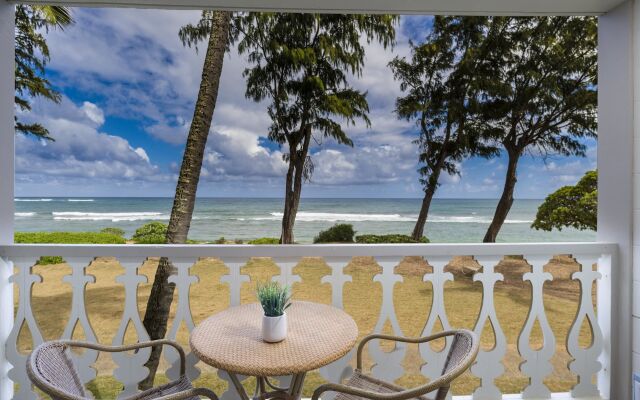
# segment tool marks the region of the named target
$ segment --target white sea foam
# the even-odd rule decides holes
[[[94,199],[70,199],[66,200],[69,202],[94,202]]]
[[[342,221],[354,222],[371,221],[402,222],[407,221],[415,221],[415,218],[398,214],[366,214],[344,213],[303,212],[297,212],[296,221],[308,222],[325,221],[331,222]],[[256,217],[251,219],[256,221],[265,220],[281,220],[284,213],[274,212],[267,217]]]
[[[299,212],[296,217],[296,221],[303,222],[336,222],[340,221],[349,222],[415,222],[417,219],[417,215],[385,214],[335,213],[310,212]],[[478,216],[435,216],[428,217],[428,221],[434,223],[476,223],[487,224],[491,223],[491,218]],[[269,221],[282,219],[283,213],[277,212],[272,212],[269,216],[249,218],[250,220],[259,221]],[[533,222],[529,220],[511,220],[507,219],[504,224],[529,224]],[[237,221],[244,221],[246,218],[238,218]]]
[[[16,212],[14,215],[17,217],[32,217],[36,215],[36,213],[34,212]]]
[[[50,202],[54,199],[47,198],[35,199],[28,198],[30,199],[24,199],[18,198],[14,200],[18,202]]]
[[[492,220],[490,217],[468,216],[432,216],[428,218],[428,222],[439,223],[471,223],[490,224]],[[504,224],[529,224],[534,221],[528,220],[513,220],[507,219]]]
[[[86,220],[97,221],[110,221],[114,222],[125,221],[154,220],[168,220],[170,216],[169,215],[157,212],[134,212],[112,213],[84,212],[53,212],[52,214],[55,220],[80,221]]]

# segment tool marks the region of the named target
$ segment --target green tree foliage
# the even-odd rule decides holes
[[[527,153],[547,155],[584,156],[586,148],[583,138],[595,138],[597,125],[597,23],[594,17],[541,17],[521,18],[493,17],[485,38],[491,50],[474,79],[474,83],[479,89],[480,121],[475,127],[486,137],[494,141],[504,149],[508,159],[503,192],[496,208],[494,216],[484,238],[484,242],[494,242],[512,205],[517,178],[517,169],[520,158]]]
[[[45,68],[50,58],[50,53],[44,34],[51,28],[63,29],[74,22],[67,8],[58,6],[34,6],[23,4],[16,4],[15,11],[15,103],[19,110],[26,112],[31,111],[31,100],[36,97],[41,97],[57,103],[61,100],[60,95],[53,87],[50,82],[45,76]],[[16,132],[33,135],[42,139],[53,140],[46,127],[38,123],[28,123],[21,121],[16,115],[15,124]]]
[[[163,223],[159,222],[151,222],[142,226],[136,230],[134,236],[133,234],[132,240],[137,244],[162,244],[166,243],[167,225]]]
[[[452,175],[459,174],[459,164],[465,157],[472,156],[491,157],[497,154],[497,149],[481,140],[478,130],[466,128],[474,122],[467,120],[476,115],[473,111],[476,104],[477,86],[473,85],[473,80],[488,52],[487,44],[484,37],[489,21],[487,17],[447,17],[437,16],[434,20],[433,28],[421,45],[410,42],[411,52],[410,60],[397,57],[389,64],[405,95],[397,99],[395,112],[399,118],[415,121],[420,130],[420,137],[415,142],[420,148],[421,182],[424,187],[424,196],[418,218],[412,234],[413,240],[418,241],[422,238],[430,206],[442,172]]]
[[[268,113],[272,121],[268,134],[270,140],[289,149],[284,159],[289,163],[286,176],[285,203],[282,225],[281,243],[294,243],[293,228],[299,204],[303,181],[310,179],[314,168],[310,152],[312,141],[321,145],[323,140],[330,139],[349,146],[353,144],[342,126],[362,121],[369,126],[368,113],[369,109],[366,94],[353,88],[348,81],[348,74],[361,75],[365,56],[364,41],[377,40],[386,47],[392,45],[395,37],[395,16],[383,15],[315,14],[290,13],[248,13],[239,18],[236,28],[240,36],[239,53],[246,54],[250,65],[244,72],[247,81],[246,96],[258,102],[268,100]]]
[[[313,243],[354,243],[354,238],[355,232],[352,224],[337,224],[327,229],[322,231],[314,238]]]
[[[546,197],[545,201],[539,206],[537,214],[532,227],[539,230],[551,231],[553,229],[561,230],[565,227],[570,227],[582,230],[596,230],[597,226],[597,171],[588,171],[575,186],[565,186]]]

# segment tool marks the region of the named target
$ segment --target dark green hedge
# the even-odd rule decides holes
[[[396,234],[378,235],[369,234],[367,235],[362,235],[356,236],[356,243],[365,244],[382,244],[387,243],[387,244],[410,243],[430,243],[427,237],[423,237],[418,241],[414,240],[411,236],[407,235],[400,234]]]
[[[332,227],[326,230],[320,232],[314,239],[314,243],[354,243],[354,238],[355,232],[352,225],[348,224],[337,224]]]

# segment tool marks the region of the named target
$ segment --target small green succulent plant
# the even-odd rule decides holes
[[[277,282],[270,282],[266,283],[258,283],[256,291],[258,299],[262,306],[265,316],[270,317],[275,317],[283,315],[285,311],[291,304],[290,299],[291,299],[289,286],[283,286]]]

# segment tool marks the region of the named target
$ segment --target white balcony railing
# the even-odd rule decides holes
[[[353,313],[359,308],[346,303],[368,302],[366,311],[373,314],[370,325],[355,316],[362,334],[384,331],[414,336],[461,325],[482,334],[483,347],[469,375],[462,378],[475,383],[463,389],[475,399],[501,399],[510,386],[511,375],[524,382],[512,398],[608,398],[609,388],[611,325],[611,274],[615,265],[616,245],[605,243],[547,243],[527,244],[331,245],[257,246],[235,245],[141,246],[127,245],[23,245],[0,246],[0,339],[7,342],[0,356],[0,378],[12,380],[16,385],[15,399],[30,399],[36,396],[26,376],[25,365],[28,349],[46,340],[72,337],[79,326],[87,340],[98,341],[93,313],[86,311],[93,295],[90,289],[96,280],[92,273],[94,259],[115,258],[122,268],[114,286],[124,289],[124,301],[114,298],[103,303],[104,309],[123,302],[122,309],[112,318],[119,318],[118,329],[105,340],[117,345],[129,340],[146,340],[148,336],[141,321],[140,305],[147,302],[138,290],[154,275],[140,273],[148,258],[169,257],[178,273],[171,277],[178,293],[166,336],[180,339],[179,329],[184,325],[190,332],[194,324],[194,290],[201,285],[219,285],[201,289],[198,302],[214,298],[212,288],[224,288],[225,304],[209,304],[202,314],[251,300],[250,282],[257,278],[246,266],[250,259],[267,257],[274,261],[265,273],[273,279],[293,286],[294,297],[314,299],[315,287],[327,293],[325,301]],[[369,362],[375,375],[387,380],[401,382],[415,369],[413,379],[429,379],[439,374],[446,347],[437,349],[425,344],[411,355],[405,345],[389,349],[375,344],[369,348]],[[123,394],[135,392],[137,383],[147,375],[144,366],[148,352],[113,357],[114,377],[123,384]],[[561,254],[574,263],[574,270],[566,280],[578,293],[557,303],[546,288],[555,275],[553,258]],[[32,295],[39,285],[48,283],[51,292],[67,287],[71,304],[63,311],[54,302],[40,301],[36,311],[32,303]],[[518,262],[529,264],[513,290],[504,283],[504,257],[514,255],[523,256]],[[63,256],[71,272],[60,281],[59,271],[43,280],[39,274],[51,267],[34,266],[40,256]],[[351,354],[318,372],[324,380],[337,381],[349,374],[352,363]],[[85,383],[95,378],[98,353],[87,351],[75,356]],[[477,267],[466,275],[449,272],[447,266],[455,256],[469,256],[466,260]],[[560,368],[571,382],[563,394],[552,394],[555,383],[548,381]],[[413,269],[410,278],[399,266],[406,257],[425,262],[424,268]],[[190,354],[188,375],[194,378],[207,369]],[[361,273],[348,266],[355,257],[368,257],[368,272]],[[60,329],[51,328],[46,335],[40,328],[41,318],[57,318]],[[555,323],[556,308],[570,314],[572,322]],[[176,362],[177,355],[165,350],[163,362],[170,366]],[[198,281],[198,275],[204,276],[203,267],[222,271]],[[215,266],[198,266],[198,259],[217,259]],[[405,319],[418,320],[419,330],[412,329]],[[303,269],[298,262],[309,257],[322,257],[305,263]],[[174,379],[177,370],[169,368],[167,375]],[[25,333],[27,326],[31,341],[25,345]],[[471,296],[461,297],[458,292],[466,290]],[[306,282],[310,270],[314,278]],[[230,391],[223,398],[234,398]]]

